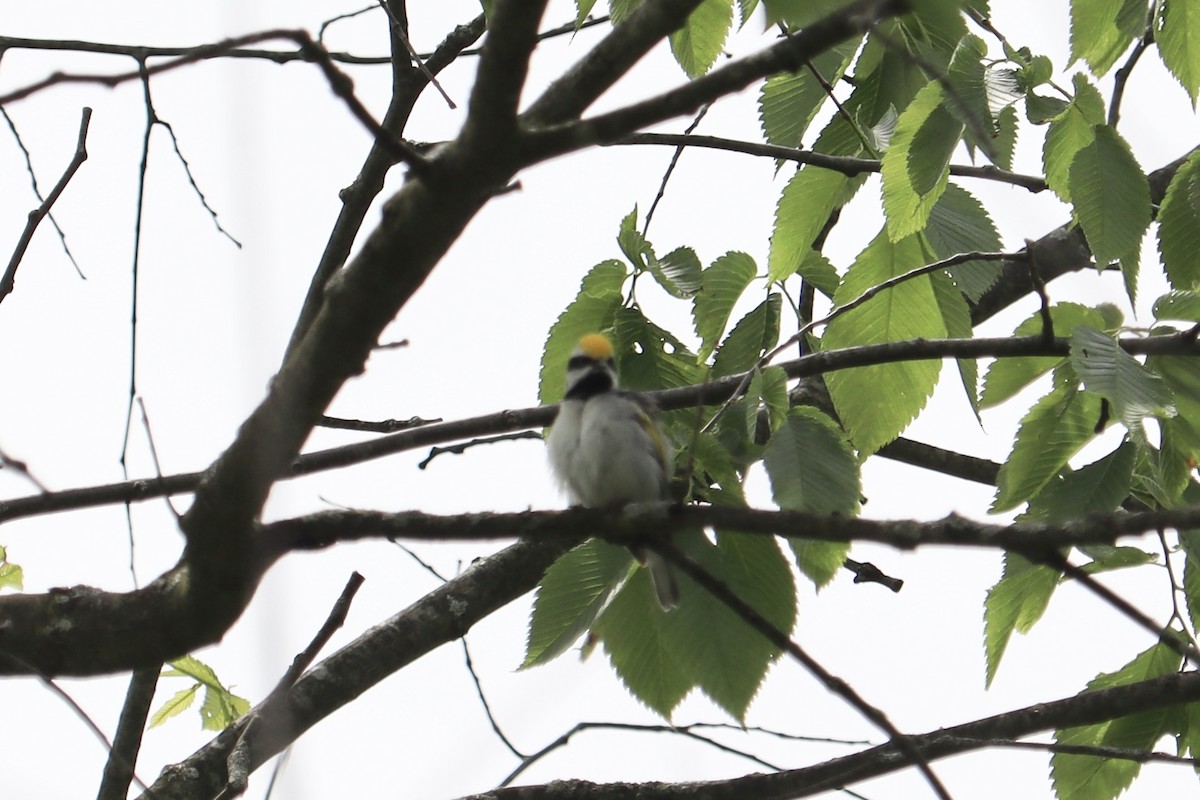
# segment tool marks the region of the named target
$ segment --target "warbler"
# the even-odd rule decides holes
[[[589,334],[581,338],[567,364],[566,394],[546,440],[551,468],[572,504],[593,508],[620,508],[630,504],[670,500],[669,482],[673,461],[671,447],[656,418],[656,409],[644,396],[618,389],[613,346],[602,334]],[[641,548],[632,550],[636,558],[649,571],[660,606],[666,611],[679,605],[678,587],[668,563],[656,553]]]

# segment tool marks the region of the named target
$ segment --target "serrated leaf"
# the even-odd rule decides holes
[[[1146,20],[1146,4],[1140,0],[1071,0],[1071,60],[1084,59],[1097,77],[1104,75],[1141,32]]]
[[[238,696],[227,690],[208,686],[205,690],[204,698],[200,710],[200,714],[202,721],[202,730],[222,731],[227,728],[241,716],[249,711],[250,705],[247,700]]]
[[[747,23],[759,4],[759,0],[738,0],[738,5],[740,21],[740,25],[743,26]]]
[[[1001,248],[1000,238],[992,221],[981,203],[967,191],[953,182],[949,182],[945,191],[934,206],[924,233],[938,260],[943,260],[965,252],[998,252]],[[1000,264],[987,261],[969,261],[951,268],[949,272],[957,285],[968,300],[975,303],[996,281],[1000,273]]]
[[[685,578],[680,591],[685,601],[664,620],[664,637],[699,688],[720,707],[741,722],[771,663],[781,654],[763,634],[753,628],[722,602]],[[693,537],[685,550],[700,566],[719,579],[781,631],[789,635],[796,619],[796,594],[791,572],[773,537],[719,531],[716,546],[701,537]]]
[[[1129,786],[1140,770],[1140,763],[1134,760],[1056,753],[1051,758],[1051,776],[1056,795],[1064,800],[1112,800]],[[1097,724],[1057,730],[1054,738],[1059,745],[1119,747],[1134,750],[1149,750],[1170,728],[1169,722],[1176,712],[1171,706],[1142,712]],[[1158,643],[1140,654],[1116,672],[1101,674],[1087,685],[1087,692],[1153,679],[1177,671],[1182,658],[1165,644]]]
[[[733,0],[703,0],[689,16],[683,27],[671,34],[669,38],[672,52],[677,62],[690,78],[699,77],[708,71],[721,53],[733,21]]]
[[[613,591],[629,572],[632,557],[627,549],[592,538],[560,558],[547,570],[537,589],[531,614],[522,669],[546,663],[564,653],[592,626]]]
[[[577,11],[575,23],[575,30],[578,31],[591,12],[595,4],[596,0],[575,0]]]
[[[700,289],[694,297],[692,313],[695,330],[702,343],[698,357],[705,361],[713,353],[724,332],[734,305],[757,273],[754,260],[745,253],[731,251],[718,258],[701,274]]]
[[[821,253],[811,249],[797,268],[796,272],[803,278],[828,297],[832,298],[840,282],[840,278],[831,262]]]
[[[1128,546],[1093,545],[1080,547],[1079,550],[1093,560],[1079,567],[1083,572],[1093,575],[1103,572],[1148,564],[1157,561],[1157,554],[1145,551],[1135,547]]]
[[[612,326],[613,318],[622,301],[622,288],[627,275],[626,265],[617,260],[608,260],[595,265],[583,279],[580,292],[551,327],[543,353],[539,378],[539,401],[545,405],[561,399],[565,391],[566,365],[572,351],[581,337],[589,333],[606,330]]]
[[[1194,194],[1200,183],[1200,154],[1193,154],[1178,170],[1170,183],[1159,211],[1158,245],[1167,276],[1173,287],[1179,290],[1190,290],[1200,285],[1200,210],[1193,201]]]
[[[689,456],[693,459],[692,487],[694,495],[713,504],[742,506],[746,504],[740,469],[743,465],[738,462],[729,448],[712,432],[703,432],[693,435]]]
[[[1014,508],[1039,492],[1095,434],[1095,425],[1099,419],[1101,402],[1099,397],[1072,386],[1062,386],[1045,395],[1023,418],[1012,451],[1000,470],[997,481],[998,491],[991,508],[993,514]]]
[[[956,339],[970,339],[974,333],[969,309],[965,299],[948,275],[941,273],[932,273],[930,279],[941,316],[949,337]],[[978,419],[979,415],[978,396],[978,365],[976,359],[955,359],[965,392],[972,409]]]
[[[1004,569],[1001,579],[988,591],[984,606],[984,637],[986,668],[985,685],[990,688],[995,678],[999,664],[1013,632],[1027,633],[1042,616],[1058,583],[1059,572],[1043,565],[1034,564],[1017,553],[1007,552],[1004,556]]]
[[[785,423],[790,409],[786,373],[781,367],[770,366],[756,371],[747,390],[746,397],[750,401],[747,405],[748,433],[752,440],[756,432],[760,409],[767,412],[769,433],[774,433]]]
[[[1031,91],[1026,96],[1026,118],[1035,125],[1045,124],[1059,118],[1069,107],[1069,103],[1058,97],[1041,95]]]
[[[695,384],[703,380],[705,368],[697,365],[696,358],[674,335],[648,320],[637,307],[618,309],[613,319],[612,330],[617,370],[622,387],[636,391],[651,391]]]
[[[914,361],[881,364],[836,371],[825,376],[837,412],[854,444],[865,456],[898,436],[925,405],[936,384],[941,368],[940,361]],[[908,280],[880,293],[861,306],[839,316],[830,323],[820,345],[822,350],[920,338],[943,338],[948,334],[927,274]],[[874,286],[933,260],[917,236],[893,243],[882,231],[855,260],[834,298],[837,305],[844,305]]]
[[[960,42],[953,55],[947,77],[955,92],[946,95],[945,107],[964,127],[961,131],[969,148],[979,148],[990,160],[995,162],[995,127],[993,115],[1004,106],[998,93],[996,97],[999,105],[992,111],[985,61],[987,48],[983,40],[972,34],[967,34]],[[1009,84],[1015,88],[1017,83],[1012,79]],[[1013,100],[1021,95],[1018,91]]]
[[[1118,418],[1130,429],[1138,427],[1147,415],[1173,416],[1175,412],[1170,391],[1161,378],[1145,369],[1143,365],[1122,349],[1114,338],[1087,326],[1079,326],[1072,332],[1070,347],[1071,364],[1088,390],[1107,399]]]
[[[1075,211],[1098,266],[1103,266],[1136,251],[1151,220],[1151,207],[1148,181],[1127,144],[1111,126],[1099,125],[1094,128],[1094,140],[1075,154],[1069,170],[1068,185]]]
[[[794,274],[809,252],[832,212],[837,206],[850,179],[840,173],[806,165],[796,172],[782,192],[776,208],[775,224],[771,238],[768,262],[768,280],[778,282]]]
[[[946,186],[950,156],[962,135],[963,125],[945,107],[944,90],[938,82],[932,82],[921,90],[900,116],[892,141],[882,160],[883,204],[887,219],[888,236],[894,241],[898,241],[924,228],[932,209]]]
[[[1034,521],[1052,523],[1066,522],[1093,512],[1108,512],[1116,510],[1129,495],[1138,449],[1133,442],[1125,441],[1117,449],[1100,459],[1077,470],[1065,472],[1051,479],[1030,501],[1027,511],[1020,517],[1021,521]]]
[[[665,637],[664,627],[694,599],[686,594],[680,608],[666,615],[659,607],[646,570],[638,570],[615,595],[596,621],[592,631],[601,643],[610,663],[631,695],[664,718],[669,719],[672,711],[696,684],[679,655]],[[683,588],[683,577],[678,575],[682,590],[690,589],[689,595],[700,593],[694,584]]]
[[[759,94],[759,116],[765,139],[770,143],[788,147],[800,147],[806,130],[827,98],[824,88],[807,66],[795,73],[783,73],[772,76],[765,81]],[[857,48],[857,41],[843,43],[822,53],[811,60],[814,69],[831,85],[837,85]]]
[[[751,370],[764,354],[778,343],[779,336],[781,297],[779,293],[771,292],[766,299],[742,318],[734,327],[718,349],[713,366],[713,377],[718,378]]]
[[[981,408],[992,407],[1010,398],[1039,377],[1065,361],[1065,357],[1057,356],[1041,357],[1030,356],[998,359],[992,362],[986,374],[980,401]],[[1062,335],[1081,325],[1102,329],[1109,327],[1106,321],[1105,311],[1075,303],[1058,303],[1049,308],[1055,334]],[[1032,314],[1019,324],[1013,334],[1019,336],[1038,335],[1044,333],[1041,311]]]
[[[224,688],[215,672],[206,664],[191,656],[186,656],[167,663],[173,669],[162,674],[167,677],[182,676],[190,677],[207,686]]]
[[[1158,298],[1153,305],[1152,312],[1155,318],[1159,320],[1182,320],[1194,322],[1200,322],[1200,292],[1193,290],[1176,290],[1168,293]]]
[[[679,247],[662,257],[651,262],[650,269],[659,284],[673,296],[682,299],[691,298],[700,290],[702,269],[699,259],[694,250],[688,247]]]
[[[1066,107],[1052,122],[1043,145],[1043,166],[1048,186],[1065,202],[1071,202],[1069,182],[1070,169],[1077,152],[1094,141],[1096,126],[1104,122],[1105,104],[1097,89],[1081,74],[1076,74],[1073,79],[1075,96]]]
[[[1193,630],[1200,630],[1200,531],[1190,530],[1180,532],[1180,542],[1186,554],[1186,559],[1184,564],[1183,587],[1188,616]]]
[[[1200,0],[1173,0],[1163,5],[1161,26],[1154,36],[1163,62],[1188,93],[1194,109],[1200,92]]]
[[[201,685],[197,683],[187,689],[180,690],[161,707],[150,716],[149,728],[159,727],[167,720],[180,714],[190,708]]]

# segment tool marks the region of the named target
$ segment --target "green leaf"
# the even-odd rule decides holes
[[[1038,493],[1095,434],[1094,428],[1100,417],[1101,398],[1070,385],[1057,388],[1038,401],[1022,420],[1013,449],[998,475],[998,491],[990,511],[997,513],[1011,509]]]
[[[889,238],[898,241],[924,228],[934,205],[946,187],[950,157],[962,135],[963,126],[945,106],[944,90],[938,82],[932,82],[921,90],[900,116],[894,135],[882,161],[883,201]]]
[[[23,590],[23,569],[19,565],[4,561],[0,563],[0,589],[8,588],[12,588],[19,591]]]
[[[932,273],[929,279],[933,287],[941,316],[949,337],[957,339],[970,339],[973,333],[970,311],[962,293],[956,288],[949,276],[943,273]],[[962,383],[973,412],[979,418],[978,395],[978,365],[975,359],[965,358],[956,360]]]
[[[632,557],[627,549],[592,538],[560,558],[547,570],[537,590],[531,614],[524,661],[520,664],[522,669],[549,662],[567,650],[590,628],[613,591],[629,572]]]
[[[733,0],[703,0],[699,6],[691,13],[683,27],[670,35],[671,50],[676,60],[690,78],[699,77],[708,71],[721,53],[733,21]]]
[[[1066,360],[1062,356],[1029,356],[998,359],[992,362],[986,374],[980,404],[982,408],[992,407],[1010,398],[1037,378]],[[1075,303],[1058,303],[1049,308],[1055,334],[1062,335],[1082,325],[1103,329],[1116,326],[1108,324],[1108,316],[1117,310],[1111,306],[1091,308]],[[1040,312],[1034,312],[1017,326],[1013,335],[1022,336],[1038,335],[1043,333],[1043,324]]]
[[[1056,753],[1051,758],[1051,776],[1056,795],[1064,800],[1112,800],[1129,786],[1140,770],[1140,763],[1133,760]],[[1150,750],[1163,735],[1170,732],[1172,719],[1177,713],[1174,708],[1166,707],[1142,712],[1097,724],[1057,730],[1054,738],[1059,745],[1118,747],[1141,751]],[[1116,672],[1101,674],[1087,685],[1087,692],[1149,680],[1178,671],[1182,658],[1165,644],[1157,643]]]
[[[795,273],[812,248],[832,212],[838,205],[850,179],[840,173],[806,165],[796,172],[782,192],[776,210],[775,226],[771,237],[768,261],[768,279],[773,282],[780,281]]]
[[[731,450],[713,432],[689,433],[692,443],[688,455],[693,459],[692,492],[694,497],[714,504],[742,506],[746,505],[742,479],[739,469],[744,465],[739,464]]]
[[[704,361],[713,353],[724,332],[734,306],[756,274],[756,264],[749,255],[739,252],[729,252],[714,261],[701,275],[700,289],[694,297],[692,313],[695,330],[702,343],[698,357]]]
[[[688,247],[679,247],[662,257],[650,262],[650,270],[660,285],[674,297],[682,299],[691,298],[700,290],[702,269],[699,259],[694,250]]]
[[[1128,429],[1138,428],[1145,417],[1151,415],[1174,416],[1175,412],[1170,391],[1160,377],[1147,370],[1132,356],[1124,351],[1113,337],[1087,326],[1078,326],[1071,335],[1070,356],[1072,365],[1088,390],[1107,399],[1116,415]]]
[[[241,716],[249,711],[250,705],[248,701],[225,689],[210,686],[205,689],[204,700],[201,705],[200,714],[202,721],[202,730],[221,731],[228,727]]]
[[[1183,587],[1189,620],[1194,630],[1200,629],[1200,531],[1192,530],[1180,532],[1180,542],[1186,554],[1186,559],[1184,564]]]
[[[163,672],[163,677],[189,677],[207,686],[219,688],[224,688],[214,671],[206,664],[191,656],[186,656],[167,663],[173,668]]]
[[[797,268],[796,272],[827,297],[832,298],[840,282],[840,278],[836,270],[829,260],[821,253],[811,249]]]
[[[740,25],[744,26],[749,20],[759,4],[759,0],[738,0],[739,15],[740,21]]]
[[[161,725],[167,720],[180,714],[191,706],[194,701],[196,694],[203,684],[197,683],[187,689],[181,690],[165,702],[163,706],[153,713],[150,718],[149,727],[153,728]]]
[[[680,608],[668,614],[662,611],[655,598],[653,587],[645,570],[638,570],[616,594],[595,623],[592,631],[602,644],[612,666],[631,695],[664,718],[669,719],[672,711],[696,684],[684,662],[670,642],[665,639],[665,627],[680,613],[689,607],[699,590],[694,584],[681,588],[681,593],[686,589],[692,590],[684,595]],[[677,576],[682,586],[683,576]]]
[[[986,668],[986,686],[990,688],[996,675],[1000,661],[1014,630],[1026,634],[1042,616],[1058,583],[1059,572],[1043,565],[1034,564],[1015,552],[1007,552],[1004,556],[1004,570],[1001,578],[987,593],[984,608],[984,637]]]
[[[767,26],[780,22],[785,23],[790,30],[794,30],[805,27],[815,21],[847,5],[851,0],[763,0],[763,4],[767,11]]]
[[[1108,512],[1116,510],[1129,495],[1135,466],[1138,458],[1138,448],[1133,442],[1125,441],[1116,450],[1100,459],[1077,470],[1065,472],[1052,478],[1030,501],[1027,511],[1020,517],[1021,521],[1034,521],[1052,523],[1066,522],[1093,512]]]
[[[800,147],[806,130],[827,98],[825,90],[811,70],[806,67],[794,73],[782,73],[772,76],[765,81],[759,94],[759,116],[765,138],[770,143],[787,147]],[[820,54],[811,60],[814,69],[831,85],[837,85],[857,48],[857,42],[850,40]]]
[[[1157,320],[1182,320],[1194,322],[1200,322],[1200,292],[1193,290],[1179,290],[1169,292],[1156,300],[1151,310]],[[1199,241],[1196,246],[1200,246]]]
[[[1156,32],[1155,38],[1163,62],[1188,93],[1194,109],[1200,92],[1200,0],[1173,0],[1163,4],[1161,28]]]
[[[779,340],[781,297],[779,293],[771,292],[766,299],[741,319],[722,343],[716,355],[713,367],[713,377],[718,378],[747,371],[754,367],[763,354],[775,347]]]
[[[680,662],[684,664],[691,678],[709,698],[740,722],[744,722],[746,712],[771,663],[781,654],[765,637],[719,600],[685,578],[680,592],[685,601],[663,621],[665,639]],[[702,537],[693,537],[685,550],[700,566],[719,579],[781,631],[789,635],[796,620],[796,594],[791,572],[773,537],[719,531],[715,547]]]
[[[766,409],[770,434],[776,433],[785,422],[790,410],[786,373],[781,367],[769,366],[756,371],[747,390],[746,398],[750,401],[747,405],[748,436],[753,440],[757,431],[757,423],[760,409]]]
[[[1141,0],[1071,0],[1071,60],[1084,59],[1098,77],[1104,75],[1132,42],[1141,33],[1146,21],[1146,4]]]
[[[671,333],[649,321],[638,308],[620,308],[614,316],[612,328],[617,369],[621,386],[636,391],[649,391],[695,384],[703,380],[706,369],[696,364],[696,357]]]
[[[1051,123],[1043,147],[1043,166],[1048,186],[1065,202],[1071,202],[1069,182],[1071,165],[1077,153],[1094,141],[1096,126],[1104,122],[1105,107],[1104,102],[1098,91],[1082,73],[1074,75],[1075,96],[1067,107]]]
[[[924,233],[938,260],[943,260],[965,252],[1000,252],[1001,242],[994,224],[981,203],[967,191],[953,182],[949,182],[945,191],[934,206]],[[976,302],[998,279],[1001,267],[997,262],[981,261],[969,261],[951,268],[949,272],[964,295],[972,302]]]
[[[614,316],[622,301],[622,288],[627,275],[626,265],[616,260],[608,260],[595,265],[583,280],[580,292],[551,327],[543,353],[539,379],[539,401],[545,405],[561,399],[565,391],[566,365],[572,351],[583,335],[611,328]]]
[[[887,363],[827,373],[827,384],[837,412],[855,446],[866,456],[896,438],[924,407],[937,382],[941,367],[939,360]],[[821,344],[823,350],[921,338],[943,338],[948,334],[928,275],[913,278],[882,292],[859,307],[836,318],[829,325]],[[882,231],[855,260],[834,298],[837,305],[844,305],[880,283],[934,260],[916,236],[894,243]]]
[[[577,9],[575,24],[576,31],[578,31],[591,12],[595,4],[596,0],[575,0]],[[490,17],[490,9],[487,9],[489,13]]]
[[[1159,212],[1158,245],[1167,276],[1173,287],[1179,290],[1190,290],[1200,285],[1200,209],[1194,201],[1197,191],[1200,187],[1200,153],[1192,155],[1177,171],[1168,188]]]
[[[1136,251],[1151,220],[1151,207],[1148,181],[1127,144],[1111,126],[1099,125],[1094,128],[1095,139],[1076,153],[1070,165],[1068,184],[1075,211],[1098,266],[1106,265]]]
[[[773,498],[780,508],[823,514],[857,515],[861,499],[861,481],[858,461],[844,434],[826,414],[812,407],[798,406],[791,411],[785,424],[773,434],[764,453],[764,465],[771,483]],[[849,550],[848,543],[820,541],[787,536],[800,569],[819,588],[827,584],[842,566]]]

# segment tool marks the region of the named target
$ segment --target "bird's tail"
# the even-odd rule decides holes
[[[679,606],[679,591],[672,567],[663,557],[655,553],[642,551],[639,555],[639,559],[648,571],[659,603],[664,611],[669,611]]]

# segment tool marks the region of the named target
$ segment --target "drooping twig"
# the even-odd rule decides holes
[[[188,181],[201,204],[208,213],[218,231],[240,250],[243,246],[241,242],[222,226],[216,211],[209,203],[205,195],[200,188],[193,174],[189,163],[183,154],[173,127],[170,123],[160,118],[156,118],[157,123],[165,129],[169,136],[175,153],[183,168]]]
[[[474,684],[479,699],[492,729],[503,745],[515,756],[523,761],[531,758],[518,750],[501,728],[493,713],[484,693],[481,683],[472,661],[469,647],[465,635],[461,640],[466,668]]]
[[[665,194],[666,188],[675,169],[684,151],[684,146],[680,145],[676,147],[668,165],[660,181],[658,190],[646,215],[642,231],[643,238],[648,234],[648,230],[657,207]],[[693,133],[707,114],[710,106],[705,103],[685,130],[683,135],[687,136]]]
[[[37,208],[30,212],[27,223],[19,239],[3,275],[0,278],[0,302],[14,290],[16,272],[39,224],[49,213],[52,207],[82,164],[87,158],[86,139],[92,112],[91,107],[85,107],[82,112],[75,153],[64,172],[49,194]]]

